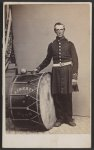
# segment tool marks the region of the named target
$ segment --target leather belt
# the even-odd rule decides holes
[[[65,62],[63,63],[61,62],[57,64],[53,64],[53,67],[59,67],[68,65],[72,65],[72,64],[71,60],[70,62]]]

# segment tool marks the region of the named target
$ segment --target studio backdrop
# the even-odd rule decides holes
[[[73,42],[76,48],[78,56],[79,62],[79,69],[78,78],[79,92],[73,93],[73,114],[76,115],[86,116],[90,116],[90,108],[91,104],[90,93],[90,81],[91,83],[90,75],[91,69],[90,71],[91,65],[91,41],[90,36],[91,38],[91,33],[90,6],[86,4],[54,4],[39,4],[35,3],[37,4],[12,5],[13,32],[14,38],[13,42],[15,54],[19,73],[21,68],[25,68],[28,70],[32,70],[38,66],[43,60],[46,57],[48,44],[53,41],[56,37],[55,33],[54,32],[54,24],[57,22],[61,22],[66,25],[65,26],[66,30],[65,31],[65,37],[69,40]],[[48,67],[41,71],[46,72],[51,71],[52,65],[52,61],[51,63]]]

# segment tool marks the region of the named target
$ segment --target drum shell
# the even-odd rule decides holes
[[[39,124],[45,127],[45,125],[44,125],[41,115],[40,105],[39,94],[38,85],[39,87],[39,82],[41,79],[39,78],[42,78],[46,75],[44,74],[49,74],[51,77],[51,74],[49,73],[40,73],[42,74],[37,74],[37,76],[32,75],[28,74],[30,75],[17,75],[14,80],[11,88],[10,97],[10,104],[11,116],[12,120],[19,121],[29,121],[34,123]],[[54,123],[56,119],[56,117],[55,116],[54,119]],[[50,128],[48,127],[46,127],[46,128]]]

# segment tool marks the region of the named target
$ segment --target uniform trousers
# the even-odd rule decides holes
[[[55,94],[53,95],[54,103],[55,107],[56,115],[57,120],[66,121],[64,122],[68,121],[72,121],[72,94]]]

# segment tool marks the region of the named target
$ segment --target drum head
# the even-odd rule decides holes
[[[40,112],[41,116],[44,126],[48,129],[52,128],[54,124],[56,121],[55,109],[53,99],[51,93],[51,74],[49,73],[45,73],[47,74],[44,74],[41,78],[39,82],[39,86],[38,89],[39,87],[38,93],[40,104]]]

